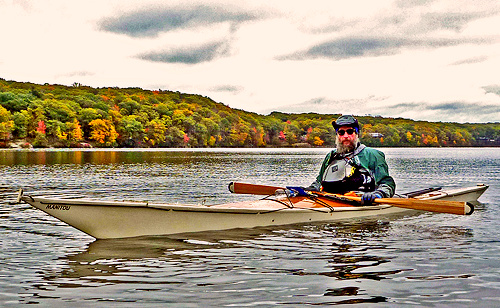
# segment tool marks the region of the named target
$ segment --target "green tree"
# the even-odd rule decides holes
[[[102,119],[102,116],[96,109],[92,108],[84,108],[79,111],[78,116],[78,120],[80,124],[81,122],[81,127],[85,138],[89,138],[91,133],[91,128],[90,123],[95,120],[100,119]]]
[[[165,142],[166,146],[171,147],[183,147],[184,145],[184,136],[186,135],[184,131],[175,126],[174,126],[167,128],[167,132]]]
[[[12,112],[18,112],[22,110],[26,110],[30,104],[35,98],[33,95],[29,94],[21,93],[17,94],[10,92],[0,92],[0,105]]]
[[[140,106],[141,106],[138,102],[130,98],[125,98],[125,99],[117,104],[120,109],[120,113],[124,115],[131,115],[135,113],[133,112],[140,110]]]
[[[145,130],[141,122],[137,120],[138,117],[134,115],[127,116],[123,116],[117,130],[120,135],[120,139],[132,139],[136,141],[141,141],[144,136]]]
[[[27,136],[28,122],[28,112],[25,110],[23,110],[19,112],[15,112],[13,115],[14,126],[13,135],[18,138],[26,138]]]
[[[56,120],[62,122],[67,122],[73,120],[77,115],[77,111],[81,108],[76,102],[68,100],[45,99],[42,103],[43,109],[44,107],[44,112],[49,119]]]

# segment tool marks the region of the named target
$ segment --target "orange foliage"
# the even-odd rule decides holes
[[[90,139],[95,140],[97,143],[110,145],[115,142],[118,135],[113,124],[109,120],[95,119],[88,124],[91,128],[91,135]]]
[[[313,144],[317,146],[322,146],[324,142],[319,136],[315,136],[314,139]]]
[[[83,132],[79,123],[78,120],[74,119],[72,123],[68,123],[71,128],[69,132],[69,135],[72,140],[79,141],[83,140]]]
[[[42,134],[46,134],[46,126],[43,120],[40,120],[38,123],[37,132],[41,133]]]

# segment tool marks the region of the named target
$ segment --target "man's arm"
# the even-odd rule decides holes
[[[389,174],[387,162],[386,162],[384,153],[378,150],[371,148],[367,148],[360,154],[364,154],[362,159],[360,156],[360,160],[364,160],[363,165],[365,164],[369,166],[368,168],[374,177],[376,186],[376,191],[380,193],[384,197],[388,198],[394,196],[396,187],[395,181]]]

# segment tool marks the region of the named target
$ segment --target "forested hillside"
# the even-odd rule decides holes
[[[330,122],[339,115],[273,113],[269,115],[261,115],[234,109],[203,96],[170,91],[150,91],[137,88],[94,88],[77,84],[71,86],[25,83],[0,79],[0,147],[7,147],[21,139],[26,146],[43,147],[76,147],[90,144],[95,147],[273,147],[296,146],[334,146],[334,133]],[[362,125],[362,142],[372,146],[500,146],[500,123],[468,124],[412,121],[408,119],[359,116],[358,119]]]

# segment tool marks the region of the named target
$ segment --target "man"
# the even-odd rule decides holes
[[[307,189],[341,194],[350,191],[358,191],[363,192],[362,197],[362,203],[366,205],[371,205],[376,198],[391,197],[394,195],[396,186],[394,180],[389,174],[385,156],[381,151],[368,147],[360,143],[359,138],[360,129],[357,119],[350,115],[342,115],[335,121],[332,124],[336,132],[336,148],[326,155],[321,167],[319,174],[314,182]]]

